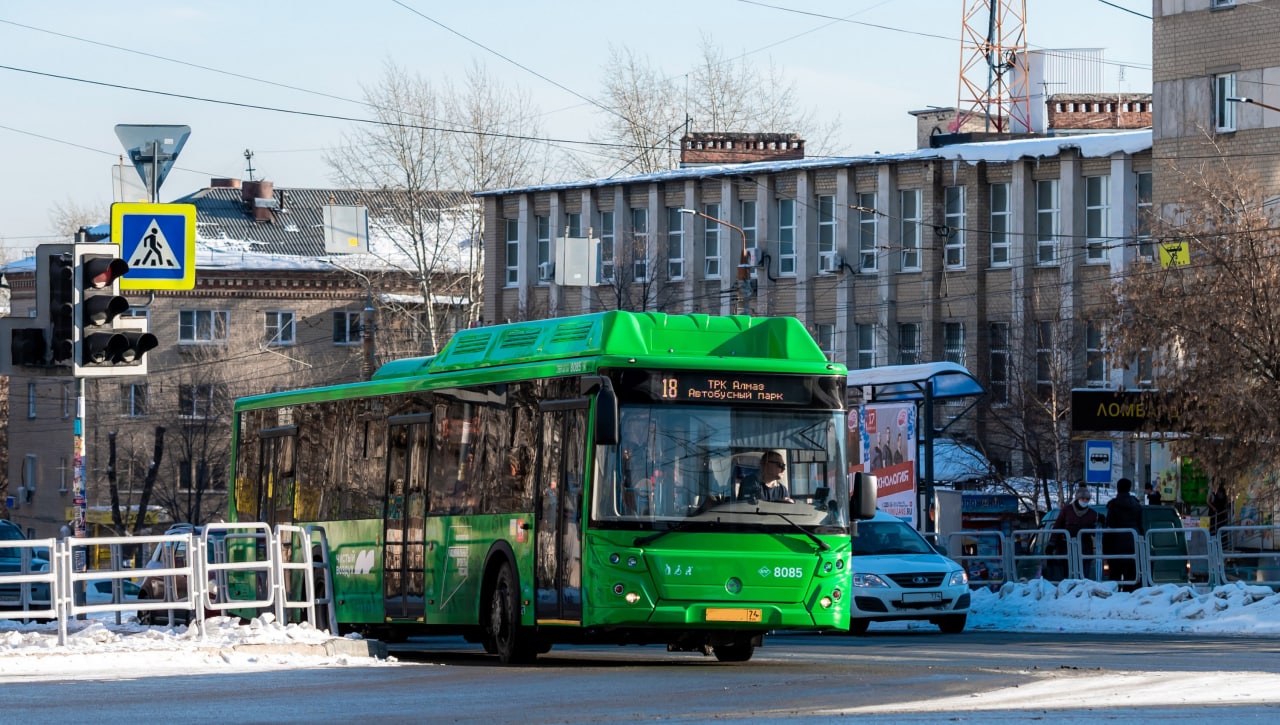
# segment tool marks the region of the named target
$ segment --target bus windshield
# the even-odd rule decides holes
[[[800,527],[820,533],[847,532],[849,499],[844,447],[842,412],[708,406],[635,405],[623,407],[620,414],[621,443],[598,448],[592,512],[592,524],[599,527],[665,530],[677,525],[687,530],[751,530]]]

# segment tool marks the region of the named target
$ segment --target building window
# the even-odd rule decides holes
[[[817,197],[818,205],[818,254],[834,254],[836,250],[836,234],[835,197],[831,195],[821,195]]]
[[[683,255],[684,247],[684,221],[685,215],[681,213],[678,207],[667,207],[666,211],[667,219],[667,254],[668,278],[672,280],[681,280],[684,276],[684,259]]]
[[[945,251],[945,265],[950,268],[964,268],[965,261],[965,186],[954,186],[945,188],[944,195],[944,224],[946,228]]]
[[[815,340],[820,348],[826,356],[828,360],[835,361],[835,356],[834,349],[835,325],[828,323],[818,323],[815,329]]]
[[[1105,335],[1103,324],[1096,322],[1089,322],[1086,327],[1086,381],[1089,386],[1104,386],[1107,382],[1109,375],[1104,339]]]
[[[506,270],[505,283],[508,288],[519,284],[519,225],[517,220],[508,218],[505,222],[505,266]]]
[[[741,226],[745,240],[745,244],[748,249],[757,248],[757,217],[756,213],[757,205],[755,201],[751,200],[740,201]],[[750,273],[754,274],[756,270],[752,269]]]
[[[1109,176],[1092,176],[1085,178],[1085,221],[1086,243],[1086,261],[1093,262],[1106,261],[1110,235],[1109,228],[1110,213],[1109,198]]]
[[[551,235],[550,218],[546,216],[535,216],[537,234],[536,239],[536,267],[538,271],[537,278],[537,283],[543,285],[548,284],[551,278]]]
[[[1058,181],[1054,179],[1036,181],[1036,217],[1037,263],[1045,265],[1055,264],[1057,260],[1057,253],[1059,226]]]
[[[181,417],[197,419],[214,417],[215,413],[214,409],[216,386],[212,384],[179,385],[179,413]]]
[[[600,260],[599,277],[601,282],[613,282],[615,277],[615,245],[614,212],[602,212],[600,218]]]
[[[1211,4],[1211,8],[1218,9],[1234,7],[1236,3],[1236,0],[1212,0]]]
[[[1053,323],[1048,321],[1039,321],[1037,325],[1036,370],[1036,381],[1044,393],[1044,389],[1052,387],[1054,379],[1054,334]]]
[[[996,267],[1007,267],[1011,264],[1010,251],[1011,247],[1010,236],[1012,213],[1010,202],[1010,186],[1007,182],[990,185],[990,236],[991,266]]]
[[[705,220],[703,239],[704,276],[708,279],[715,279],[720,277],[721,254],[721,225],[717,222]],[[708,204],[703,206],[703,213],[708,217],[719,218],[720,210],[719,204]]]
[[[1010,327],[1008,323],[991,323],[990,330],[989,352],[990,356],[990,385],[988,393],[993,404],[1002,405],[1008,403],[1009,367],[1010,352],[1009,343],[1009,331]]]
[[[125,416],[132,417],[140,417],[148,415],[148,385],[139,383],[121,385],[122,401],[122,411]]]
[[[582,217],[580,213],[567,213],[565,216],[565,229],[567,238],[582,238]]]
[[[648,282],[648,216],[647,209],[631,209],[631,216],[633,237],[631,243],[633,271],[633,280],[637,282]]]
[[[901,210],[900,225],[900,236],[902,249],[901,256],[901,271],[921,271],[921,229],[922,215],[920,190],[902,190],[900,194],[900,206]]]
[[[1215,131],[1220,132],[1234,132],[1236,128],[1236,104],[1228,99],[1236,96],[1236,77],[1234,73],[1217,75],[1213,77],[1214,99],[1214,115]]]
[[[290,311],[266,311],[265,316],[265,335],[268,346],[276,346],[293,345],[295,341],[295,334],[294,313]]]
[[[1143,348],[1139,353],[1137,359],[1135,375],[1135,380],[1139,385],[1150,386],[1153,384],[1153,371],[1154,369],[1153,356],[1149,349]]]
[[[876,364],[876,326],[872,324],[858,324],[856,327],[858,347],[858,353],[857,368],[862,369],[873,368]]]
[[[863,193],[857,195],[859,209],[857,210],[859,261],[859,270],[863,272],[877,272],[877,215],[875,211],[876,193]]]
[[[944,357],[946,361],[952,362],[962,365],[966,365],[965,331],[964,323],[956,322],[951,322],[943,324],[944,341]]]
[[[333,344],[338,345],[351,345],[358,344],[362,339],[362,311],[336,310],[333,313]]]
[[[27,386],[27,418],[32,419],[37,418],[37,388],[36,383],[29,382]]]
[[[31,494],[36,490],[39,476],[38,455],[33,453],[29,453],[24,456],[23,478],[22,484],[26,489],[27,499],[20,503],[29,503]]]
[[[231,313],[224,310],[179,310],[178,315],[178,344],[185,345],[194,345],[216,343],[225,343],[227,339],[227,330]]]
[[[796,271],[796,205],[794,199],[781,199],[778,203],[779,229],[778,241],[779,273],[785,275],[794,275]]]
[[[1139,172],[1137,176],[1137,196],[1135,228],[1137,231],[1138,251],[1139,256],[1145,259],[1154,259],[1154,248],[1151,240],[1152,204],[1152,172]]]
[[[899,325],[899,364],[916,364],[920,362],[920,323],[904,323]]]

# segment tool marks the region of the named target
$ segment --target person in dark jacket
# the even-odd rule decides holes
[[[1155,488],[1151,482],[1147,482],[1144,486],[1145,503],[1148,505],[1158,505],[1162,504],[1162,497],[1160,492]]]
[[[1091,506],[1091,493],[1086,485],[1080,484],[1076,490],[1072,504],[1063,508],[1054,523],[1054,528],[1064,530],[1070,538],[1079,539],[1082,555],[1087,557],[1095,554],[1093,535],[1080,536],[1082,530],[1099,528],[1099,515]],[[1053,559],[1046,562],[1046,577],[1052,580],[1061,580],[1069,574],[1066,560]],[[1057,555],[1065,555],[1069,550],[1060,533],[1051,544],[1049,553]],[[1086,569],[1093,564],[1093,560],[1085,560]]]
[[[1103,541],[1103,552],[1110,557],[1124,557],[1122,558],[1108,558],[1110,578],[1117,581],[1131,582],[1122,586],[1128,590],[1136,589],[1137,573],[1134,543],[1134,536],[1127,531],[1118,531],[1104,534]],[[1142,504],[1132,493],[1132,481],[1127,478],[1120,478],[1116,484],[1117,495],[1107,504],[1106,522],[1109,529],[1131,529],[1139,535],[1142,535]]]
[[[1219,481],[1217,489],[1208,499],[1210,533],[1216,537],[1220,528],[1229,525],[1229,517],[1230,509],[1229,498],[1223,482]]]

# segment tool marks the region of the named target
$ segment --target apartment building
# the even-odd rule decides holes
[[[472,295],[453,291],[449,284],[466,282],[463,275],[442,267],[432,316],[427,317],[419,284],[407,266],[387,262],[388,254],[366,256],[325,254],[321,207],[327,204],[366,204],[385,230],[394,228],[394,213],[407,208],[403,198],[385,199],[364,191],[320,189],[275,189],[269,183],[214,179],[209,187],[176,201],[197,206],[196,284],[193,290],[129,294],[132,315],[145,316],[161,345],[148,354],[148,375],[86,378],[84,444],[89,533],[110,531],[110,472],[114,475],[121,507],[136,511],[155,452],[156,427],[164,427],[164,448],[147,520],[159,526],[169,520],[218,521],[225,513],[229,471],[230,407],[235,398],[289,388],[361,381],[386,360],[430,353],[426,322],[433,319],[441,341],[466,322]],[[10,379],[8,490],[5,497],[12,520],[41,537],[56,536],[71,518],[76,380],[49,370],[47,374],[14,374]],[[35,304],[34,258],[8,265],[3,272],[12,287],[12,315],[31,315]],[[449,193],[418,209],[434,208],[436,217],[475,206],[466,194]],[[474,220],[455,232],[463,247],[471,237]],[[377,220],[371,226],[371,246],[385,245]],[[372,328],[366,322],[366,307],[372,307]]]
[[[975,415],[965,416],[949,434],[975,439],[1006,474],[1036,473],[1018,441],[993,421],[1024,386],[1119,386],[1126,372],[1109,368],[1104,357],[1105,331],[1096,306],[1116,273],[1148,247],[1132,242],[1140,232],[1139,215],[1151,202],[1151,130],[1142,129],[957,144],[868,157],[764,160],[734,165],[700,165],[652,174],[483,192],[486,254],[485,285],[486,319],[500,321],[621,308],[679,313],[789,315],[802,320],[831,359],[855,367],[948,360],[968,366],[989,390],[988,403]],[[570,263],[586,245],[591,285],[569,285],[555,267]],[[1064,477],[1083,478],[1078,459],[1059,472]],[[778,153],[794,153],[796,144],[779,142]]]
[[[1272,154],[1280,140],[1280,5],[1280,0],[1159,0],[1153,4],[1153,154],[1157,161],[1154,195],[1159,207],[1177,201],[1176,181],[1187,170],[1214,159],[1227,158],[1233,167],[1255,175],[1265,189],[1280,190],[1280,170]]]

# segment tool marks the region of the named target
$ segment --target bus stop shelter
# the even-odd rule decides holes
[[[918,448],[921,454],[917,460],[918,493],[921,498],[920,511],[926,514],[931,501],[934,482],[934,440],[944,434],[951,424],[973,408],[985,391],[978,381],[964,366],[951,362],[934,362],[909,365],[883,366],[850,371],[848,375],[848,386],[860,390],[862,404],[875,403],[914,402],[917,408],[917,418],[920,422]],[[965,399],[973,398],[966,407],[939,426],[935,418],[935,404]]]

